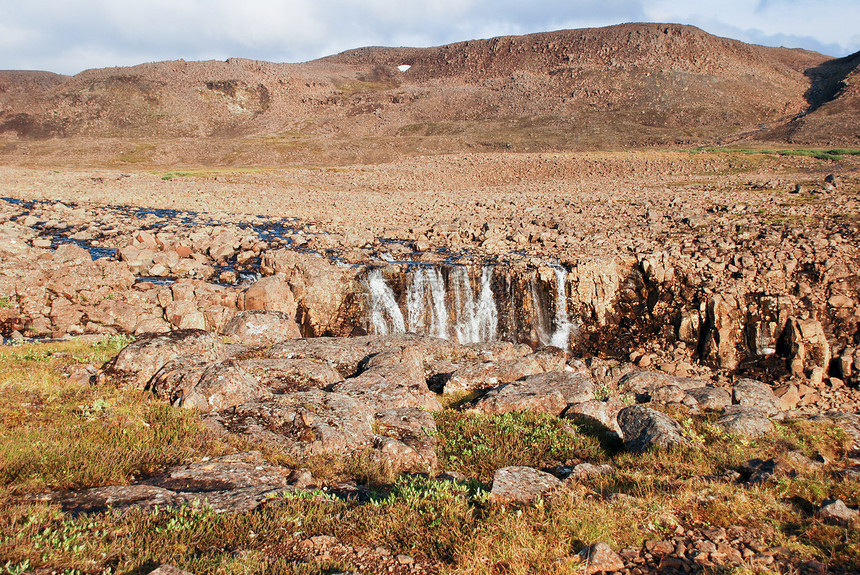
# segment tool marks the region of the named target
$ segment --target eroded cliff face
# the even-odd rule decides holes
[[[621,357],[679,375],[705,370],[831,385],[858,384],[859,255],[855,244],[857,189],[828,175],[818,191],[748,190],[743,197],[748,204],[727,204],[739,194],[722,194],[720,202],[696,212],[670,191],[650,195],[656,201],[625,226],[606,227],[608,218],[640,204],[608,202],[601,208],[582,213],[545,209],[571,224],[506,221],[511,231],[493,241],[493,225],[437,225],[438,233],[413,228],[406,236],[384,237],[363,231],[337,233],[295,220],[249,218],[235,222],[212,214],[8,200],[2,203],[0,278],[0,328],[5,337],[61,337],[66,335],[165,332],[178,329],[203,329],[223,333],[239,311],[280,312],[290,323],[281,333],[307,337],[416,333],[464,343],[502,341],[563,348],[578,356]]]

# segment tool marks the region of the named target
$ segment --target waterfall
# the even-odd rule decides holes
[[[476,312],[473,292],[467,268],[458,265],[452,272],[450,276],[450,281],[453,285],[454,301],[454,309],[456,321],[455,328],[457,339],[460,343],[471,343],[477,341],[477,337],[475,321]]]
[[[554,331],[550,339],[550,345],[564,349],[566,352],[569,348],[569,338],[574,325],[569,319],[567,309],[566,280],[567,272],[562,266],[553,266],[555,271],[556,279],[556,292],[554,321],[555,327]]]
[[[498,327],[498,311],[496,305],[495,297],[492,291],[492,281],[493,269],[490,267],[484,267],[482,272],[481,285],[475,318],[477,323],[478,341],[487,341],[496,339]]]
[[[541,345],[549,345],[551,341],[551,336],[549,332],[549,326],[546,318],[544,305],[538,288],[538,283],[535,277],[531,277],[529,284],[533,310],[532,325],[535,331],[537,338]]]
[[[408,271],[409,276],[405,296],[398,299],[405,304],[405,310],[400,309],[397,296],[378,269],[369,271],[365,282],[370,298],[370,323],[372,331],[379,335],[409,332],[429,335],[444,339],[454,338],[461,343],[473,343],[498,339],[498,311],[492,287],[493,268],[483,267],[477,294],[473,287],[468,267],[454,266],[450,268],[447,285],[441,269],[434,267],[417,267]]]
[[[444,280],[440,271],[435,268],[427,270],[422,270],[430,287],[431,305],[431,328],[430,335],[445,339],[449,339],[448,326],[448,311],[446,305],[446,292]]]
[[[552,322],[548,321],[546,307],[540,291],[537,279],[533,277],[530,282],[530,288],[534,314],[532,324],[539,342],[543,345],[548,345],[558,347],[567,351],[569,347],[569,337],[576,325],[570,321],[567,310],[566,282],[567,272],[562,266],[553,265],[556,280],[553,317]]]
[[[425,288],[425,275],[421,269],[413,273],[412,282],[409,287],[407,297],[407,307],[408,327],[410,332],[417,333],[423,333],[426,325]]]
[[[375,333],[384,336],[394,333],[406,333],[406,328],[403,315],[398,305],[393,291],[386,282],[381,270],[375,269],[368,273],[367,284],[371,302],[371,324]]]

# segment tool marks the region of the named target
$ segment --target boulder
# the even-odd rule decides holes
[[[618,413],[626,406],[616,397],[611,397],[604,401],[594,400],[570,405],[563,415],[563,417],[579,422],[593,425],[596,424],[614,434],[621,439],[623,435],[617,419]]]
[[[343,394],[314,390],[283,395],[275,395],[269,398],[247,402],[225,411],[206,415],[205,421],[214,427],[245,435],[284,452],[300,461],[304,461],[315,456],[338,456],[372,448],[375,438],[373,431],[374,411],[357,399]]]
[[[618,386],[621,392],[634,395],[639,399],[647,401],[662,388],[669,387],[677,394],[678,389],[684,391],[707,386],[707,382],[698,379],[668,375],[662,372],[644,371],[633,371],[621,377],[618,382]]]
[[[826,522],[845,526],[849,525],[860,517],[860,511],[850,508],[840,499],[825,501],[817,513]]]
[[[282,312],[291,318],[296,316],[297,306],[292,291],[282,276],[272,276],[259,279],[245,290],[239,297],[239,309],[243,311],[255,310],[278,311]]]
[[[195,409],[204,413],[224,410],[246,402],[270,397],[273,393],[260,385],[255,378],[231,360],[210,364],[200,375],[199,380],[194,384],[188,387],[183,387],[181,398],[178,403],[182,408]]]
[[[451,376],[444,386],[444,393],[453,393],[487,389],[503,383],[508,383],[527,376],[545,372],[541,362],[533,355],[521,358],[501,361],[467,365],[453,372]]]
[[[227,322],[222,331],[223,335],[231,337],[246,345],[261,346],[268,346],[287,339],[301,338],[301,334],[298,326],[294,320],[283,312],[259,310],[252,310],[237,313]]]
[[[630,451],[640,453],[648,450],[655,446],[666,449],[678,446],[690,446],[690,441],[683,437],[681,426],[669,416],[663,413],[647,407],[635,405],[622,409],[618,415],[618,422],[623,434],[625,448]]]
[[[614,552],[608,544],[602,542],[598,542],[591,545],[582,550],[578,556],[582,564],[582,568],[575,571],[584,575],[590,575],[598,573],[609,573],[623,570],[625,566],[624,562],[618,554]]]
[[[699,408],[709,410],[721,410],[732,404],[732,396],[727,390],[717,387],[700,387],[686,390],[686,395],[694,399]]]
[[[443,409],[435,395],[428,387],[424,376],[423,356],[417,348],[408,347],[403,349],[391,349],[372,356],[367,362],[365,370],[360,374],[333,386],[332,391],[355,397],[376,410],[397,407],[413,407],[437,411]]]
[[[763,436],[773,431],[773,424],[764,412],[755,408],[740,406],[730,406],[725,410],[723,415],[716,421],[716,425],[723,428],[728,432],[755,438]]]
[[[781,412],[781,401],[774,393],[773,389],[769,386],[761,382],[750,379],[744,378],[737,381],[733,390],[733,396],[734,402],[741,406],[757,409],[761,411],[768,416],[774,416]]]
[[[560,416],[569,404],[586,402],[594,398],[594,383],[588,371],[568,372],[559,371],[533,375],[520,380],[504,384],[494,388],[473,403],[472,409],[480,412],[497,414],[515,411],[531,411]]]
[[[169,361],[187,355],[196,355],[207,361],[217,361],[226,357],[226,346],[215,334],[199,330],[180,330],[166,334],[152,334],[140,338],[120,351],[115,358],[107,363],[103,369],[108,376],[113,378],[123,385],[143,389],[156,373]]]
[[[500,469],[495,472],[490,494],[490,500],[495,503],[530,503],[536,501],[549,492],[561,486],[562,482],[553,475],[526,466],[513,466]]]
[[[254,377],[260,385],[274,393],[282,394],[315,389],[323,389],[343,380],[339,372],[325,362],[315,359],[287,359],[254,358],[243,360],[238,360],[237,364]]]
[[[438,463],[436,455],[436,425],[433,416],[425,411],[409,407],[403,407],[383,410],[375,414],[375,430],[378,435],[374,447],[397,472],[435,474],[438,469]]]

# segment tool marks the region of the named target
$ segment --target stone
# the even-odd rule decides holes
[[[253,358],[244,360],[237,360],[237,364],[254,377],[261,386],[275,393],[281,394],[316,389],[324,389],[343,380],[341,374],[335,369],[326,363],[316,359],[289,359]]]
[[[177,507],[195,502],[208,506],[217,512],[248,512],[258,507],[273,495],[286,491],[294,491],[293,470],[266,463],[258,452],[251,451],[207,459],[186,465],[172,467],[136,484],[94,488],[78,491],[50,492],[39,499],[58,502],[64,510],[74,513],[99,512],[111,508],[118,509],[164,507]]]
[[[297,300],[302,303],[302,315],[299,322],[306,336],[340,335],[347,336],[350,332],[343,332],[343,326],[349,324],[343,320],[351,313],[350,308],[351,295],[359,291],[354,274],[348,268],[338,267],[319,255],[303,253],[287,248],[262,253],[261,268],[264,274],[283,274]],[[288,310],[282,310],[293,316]]]
[[[229,360],[222,362],[217,362],[207,366],[200,374],[199,379],[191,385],[186,385],[194,379],[183,383],[178,405],[183,408],[194,409],[203,413],[214,411],[221,411],[249,401],[263,399],[271,396],[272,392],[261,386],[258,381],[233,361]]]
[[[239,298],[239,309],[243,311],[254,310],[279,311],[284,313],[291,318],[296,316],[297,305],[291,289],[282,276],[272,276],[259,279],[242,293]]]
[[[817,513],[819,517],[830,523],[846,526],[857,520],[860,515],[860,511],[850,508],[840,499],[834,500],[826,500]]]
[[[826,370],[830,368],[831,350],[822,324],[817,319],[800,319],[792,318],[787,324],[784,336],[788,367],[792,374],[802,376],[807,372],[811,372],[814,367],[821,367]]]
[[[167,564],[163,564],[153,570],[149,572],[149,575],[194,575],[187,571],[182,570]]]
[[[435,474],[438,469],[438,463],[436,453],[436,426],[434,417],[425,411],[409,407],[386,409],[376,413],[374,419],[374,427],[378,436],[376,448],[385,455],[389,463],[397,472]],[[402,444],[406,449],[396,445],[392,441]]]
[[[488,362],[464,366],[454,372],[444,386],[444,393],[453,393],[487,389],[503,383],[508,383],[524,377],[545,372],[542,366],[536,358],[529,356],[523,358],[493,362]]]
[[[591,575],[597,573],[609,573],[623,570],[625,566],[623,561],[619,555],[614,552],[608,544],[601,542],[597,542],[583,549],[578,555],[582,563],[582,567],[576,569],[576,573],[582,573],[586,575]]]
[[[103,370],[110,377],[115,379],[121,384],[139,389],[143,389],[156,373],[168,362],[185,355],[198,355],[206,361],[217,361],[226,357],[226,346],[215,334],[199,330],[180,330],[166,334],[155,334],[141,337],[120,351],[114,359],[105,364]]]
[[[615,472],[615,468],[613,466],[606,464],[596,465],[586,462],[576,465],[568,477],[568,479],[584,480],[591,479],[601,476],[610,475]]]
[[[781,412],[781,404],[780,400],[774,393],[771,387],[761,382],[746,378],[737,381],[733,390],[733,401],[743,407],[748,407],[760,410],[767,416],[774,416]]]
[[[200,311],[194,301],[172,301],[165,309],[165,319],[179,330],[187,330],[191,329],[198,330],[206,330],[206,321],[204,313]]]
[[[618,382],[618,386],[621,391],[649,400],[659,389],[670,386],[682,390],[688,390],[707,386],[707,382],[698,379],[669,375],[661,372],[649,371],[633,371],[621,377]]]
[[[437,411],[441,410],[442,406],[427,385],[423,367],[423,355],[418,348],[411,347],[390,349],[373,356],[369,359],[364,371],[358,375],[333,386],[332,391],[352,396],[377,410],[396,407],[413,407]]]
[[[551,491],[561,486],[562,482],[553,475],[526,466],[513,466],[500,469],[495,472],[490,494],[490,500],[495,503],[532,503]]]
[[[581,403],[570,405],[567,410],[563,413],[563,417],[577,422],[600,426],[619,438],[623,435],[617,419],[618,413],[626,406],[616,397],[610,397],[605,401],[593,400]]]
[[[774,389],[774,393],[779,399],[779,406],[781,411],[787,411],[796,409],[801,399],[800,393],[797,385],[790,384]]]
[[[667,415],[647,407],[635,405],[622,409],[618,415],[618,422],[623,434],[625,450],[640,453],[656,447],[667,449],[674,447],[689,446],[691,442],[682,436],[682,427],[673,419]]]
[[[582,403],[594,398],[594,383],[589,373],[581,371],[579,372],[554,372],[532,375],[523,379],[501,385],[492,389],[473,403],[472,409],[485,413],[499,414],[515,411],[530,411],[550,414],[557,416],[562,414],[570,403]]]
[[[352,397],[339,393],[312,390],[284,395],[275,395],[269,398],[247,402],[225,411],[206,415],[204,420],[215,429],[222,429],[244,435],[280,450],[301,461],[306,461],[314,456],[334,455],[340,456],[372,448],[374,441],[373,425],[374,413],[367,405]]]
[[[301,338],[301,333],[295,321],[283,312],[259,310],[238,312],[227,322],[222,331],[223,335],[231,337],[246,345],[259,346],[268,346],[287,339]]]
[[[686,394],[694,399],[697,403],[699,408],[718,411],[732,404],[732,396],[727,390],[717,387],[701,387],[687,390]]]
[[[745,436],[755,438],[769,434],[774,428],[773,424],[764,412],[755,408],[742,406],[731,406],[725,409],[723,414],[714,424],[722,428],[727,432]]]
[[[773,477],[786,476],[793,477],[797,475],[797,471],[794,465],[786,459],[777,457],[766,460],[755,458],[744,462],[740,467],[741,471],[747,478],[747,482],[751,484],[760,483],[768,480]]]

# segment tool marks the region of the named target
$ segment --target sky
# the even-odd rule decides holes
[[[860,51],[860,0],[405,0],[141,0],[0,0],[0,69],[30,69],[72,74],[88,69],[176,59],[203,60],[238,57],[279,62],[300,62],[364,46],[433,46],[473,39],[575,28],[603,26],[628,22],[659,22],[693,24],[710,33],[757,44],[804,48],[839,57]]]

